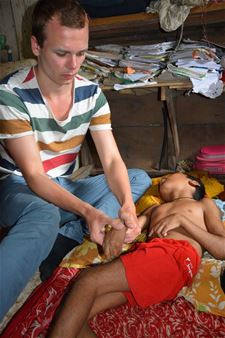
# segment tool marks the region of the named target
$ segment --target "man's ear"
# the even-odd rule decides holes
[[[35,36],[32,35],[31,38],[31,47],[32,51],[35,56],[39,56],[40,52],[40,47],[37,40]]]

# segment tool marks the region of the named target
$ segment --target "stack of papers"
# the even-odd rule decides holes
[[[220,74],[221,70],[220,59],[216,53],[216,49],[208,47],[205,43],[182,43],[177,50],[171,53],[167,67],[168,71],[174,74],[189,77],[192,83],[193,87],[193,92],[202,94],[207,97],[214,98],[222,94],[223,88],[223,84],[220,80]]]
[[[197,79],[201,79],[205,77],[208,70],[206,69],[196,68],[194,69],[190,67],[188,67],[184,64],[183,66],[175,66],[171,64],[168,64],[167,67],[168,70],[173,73],[178,75],[185,76],[191,78]]]
[[[81,68],[81,74],[100,84],[114,86],[115,90],[129,86],[145,86],[153,82],[161,72],[165,69],[176,75],[188,77],[192,81],[194,93],[200,93],[211,98],[220,95],[223,90],[222,80],[220,82],[220,75],[221,71],[220,58],[217,54],[218,50],[216,47],[209,47],[209,43],[186,40],[179,45],[174,41],[155,44],[122,46],[118,44],[109,44],[97,46],[92,50],[88,50],[86,54],[86,58]]]
[[[146,82],[151,81],[154,77],[158,76],[161,71],[166,68],[166,63],[168,56],[175,45],[175,41],[148,45],[129,46],[125,47],[120,45],[113,44],[97,46],[94,50],[88,50],[86,53],[86,58],[80,72],[84,77],[87,73],[87,77],[94,80],[100,84],[107,82],[107,83],[130,84],[137,82]]]

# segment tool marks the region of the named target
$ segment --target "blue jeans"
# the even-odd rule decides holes
[[[11,175],[5,179],[0,181],[0,227],[5,227],[9,228],[9,233],[3,239],[0,244],[0,321],[16,300],[20,293],[37,270],[40,264],[48,255],[56,239],[59,232],[65,236],[73,239],[80,243],[83,241],[84,234],[89,232],[83,218],[75,214],[65,211],[46,201],[40,198],[30,190],[22,176]],[[56,182],[79,198],[89,203],[99,209],[113,218],[117,217],[120,206],[117,200],[110,190],[103,174],[97,176],[81,179],[74,182],[65,178],[55,178]],[[143,170],[137,169],[128,170],[134,202],[140,197],[150,185],[151,181],[149,177]]]

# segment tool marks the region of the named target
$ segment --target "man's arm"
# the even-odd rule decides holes
[[[109,185],[112,191],[117,198],[121,206],[121,208],[118,216],[128,229],[126,235],[125,241],[130,242],[140,234],[141,230],[139,226],[138,221],[136,214],[136,209],[133,200],[131,192],[130,184],[128,176],[127,169],[122,159],[117,146],[114,138],[110,130],[104,130],[100,131],[90,131],[95,144],[105,174]]]
[[[53,181],[45,174],[40,157],[38,148],[33,136],[31,135],[15,139],[5,140],[6,147],[23,174],[26,181],[31,190],[39,196],[49,202],[54,204],[59,207],[66,210],[79,215],[85,218],[90,229],[91,239],[97,243],[102,244],[104,233],[104,228],[105,224],[113,223],[114,221],[102,212],[96,209],[89,204],[81,200]]]
[[[219,209],[213,200],[209,198],[204,198],[203,204],[204,208],[204,213],[205,223],[209,234],[211,235],[209,240],[205,239],[205,244],[204,246],[208,252],[212,254],[215,258],[220,259],[225,259],[225,226],[222,221],[221,218],[221,213]]]

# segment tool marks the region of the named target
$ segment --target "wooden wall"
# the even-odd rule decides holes
[[[0,33],[6,35],[7,39],[7,43],[12,50],[13,54],[13,60],[17,60],[29,57],[31,57],[30,40],[31,23],[30,18],[33,7],[37,0],[0,0]]]
[[[153,90],[142,95],[128,95],[116,92],[106,92],[112,111],[112,124],[114,133],[122,155],[128,167],[133,167],[138,166],[150,171],[154,168],[158,170],[162,144],[164,127],[161,102],[158,99],[158,93]],[[193,159],[201,147],[206,145],[225,144],[225,93],[216,99],[209,99],[203,96],[196,94],[187,95],[182,91],[178,91],[175,100],[175,106],[181,150],[178,161],[186,159]],[[160,169],[166,169],[165,167]]]
[[[12,14],[11,4],[9,0],[0,0],[0,34],[2,34],[6,35],[7,39],[7,43],[12,49],[14,58],[18,60],[18,43],[15,32],[15,25],[14,18]]]
[[[180,37],[181,31],[181,27],[173,32],[165,32],[160,27],[158,14],[137,13],[123,16],[117,16],[109,18],[98,18],[90,21],[90,45],[93,46],[101,44],[112,43],[132,44],[133,43],[152,43],[175,40]],[[189,38],[198,40],[204,37],[215,42],[223,42],[225,45],[225,2],[218,1],[214,2],[210,1],[208,5],[192,8],[189,15],[184,23],[183,32],[183,36]]]

